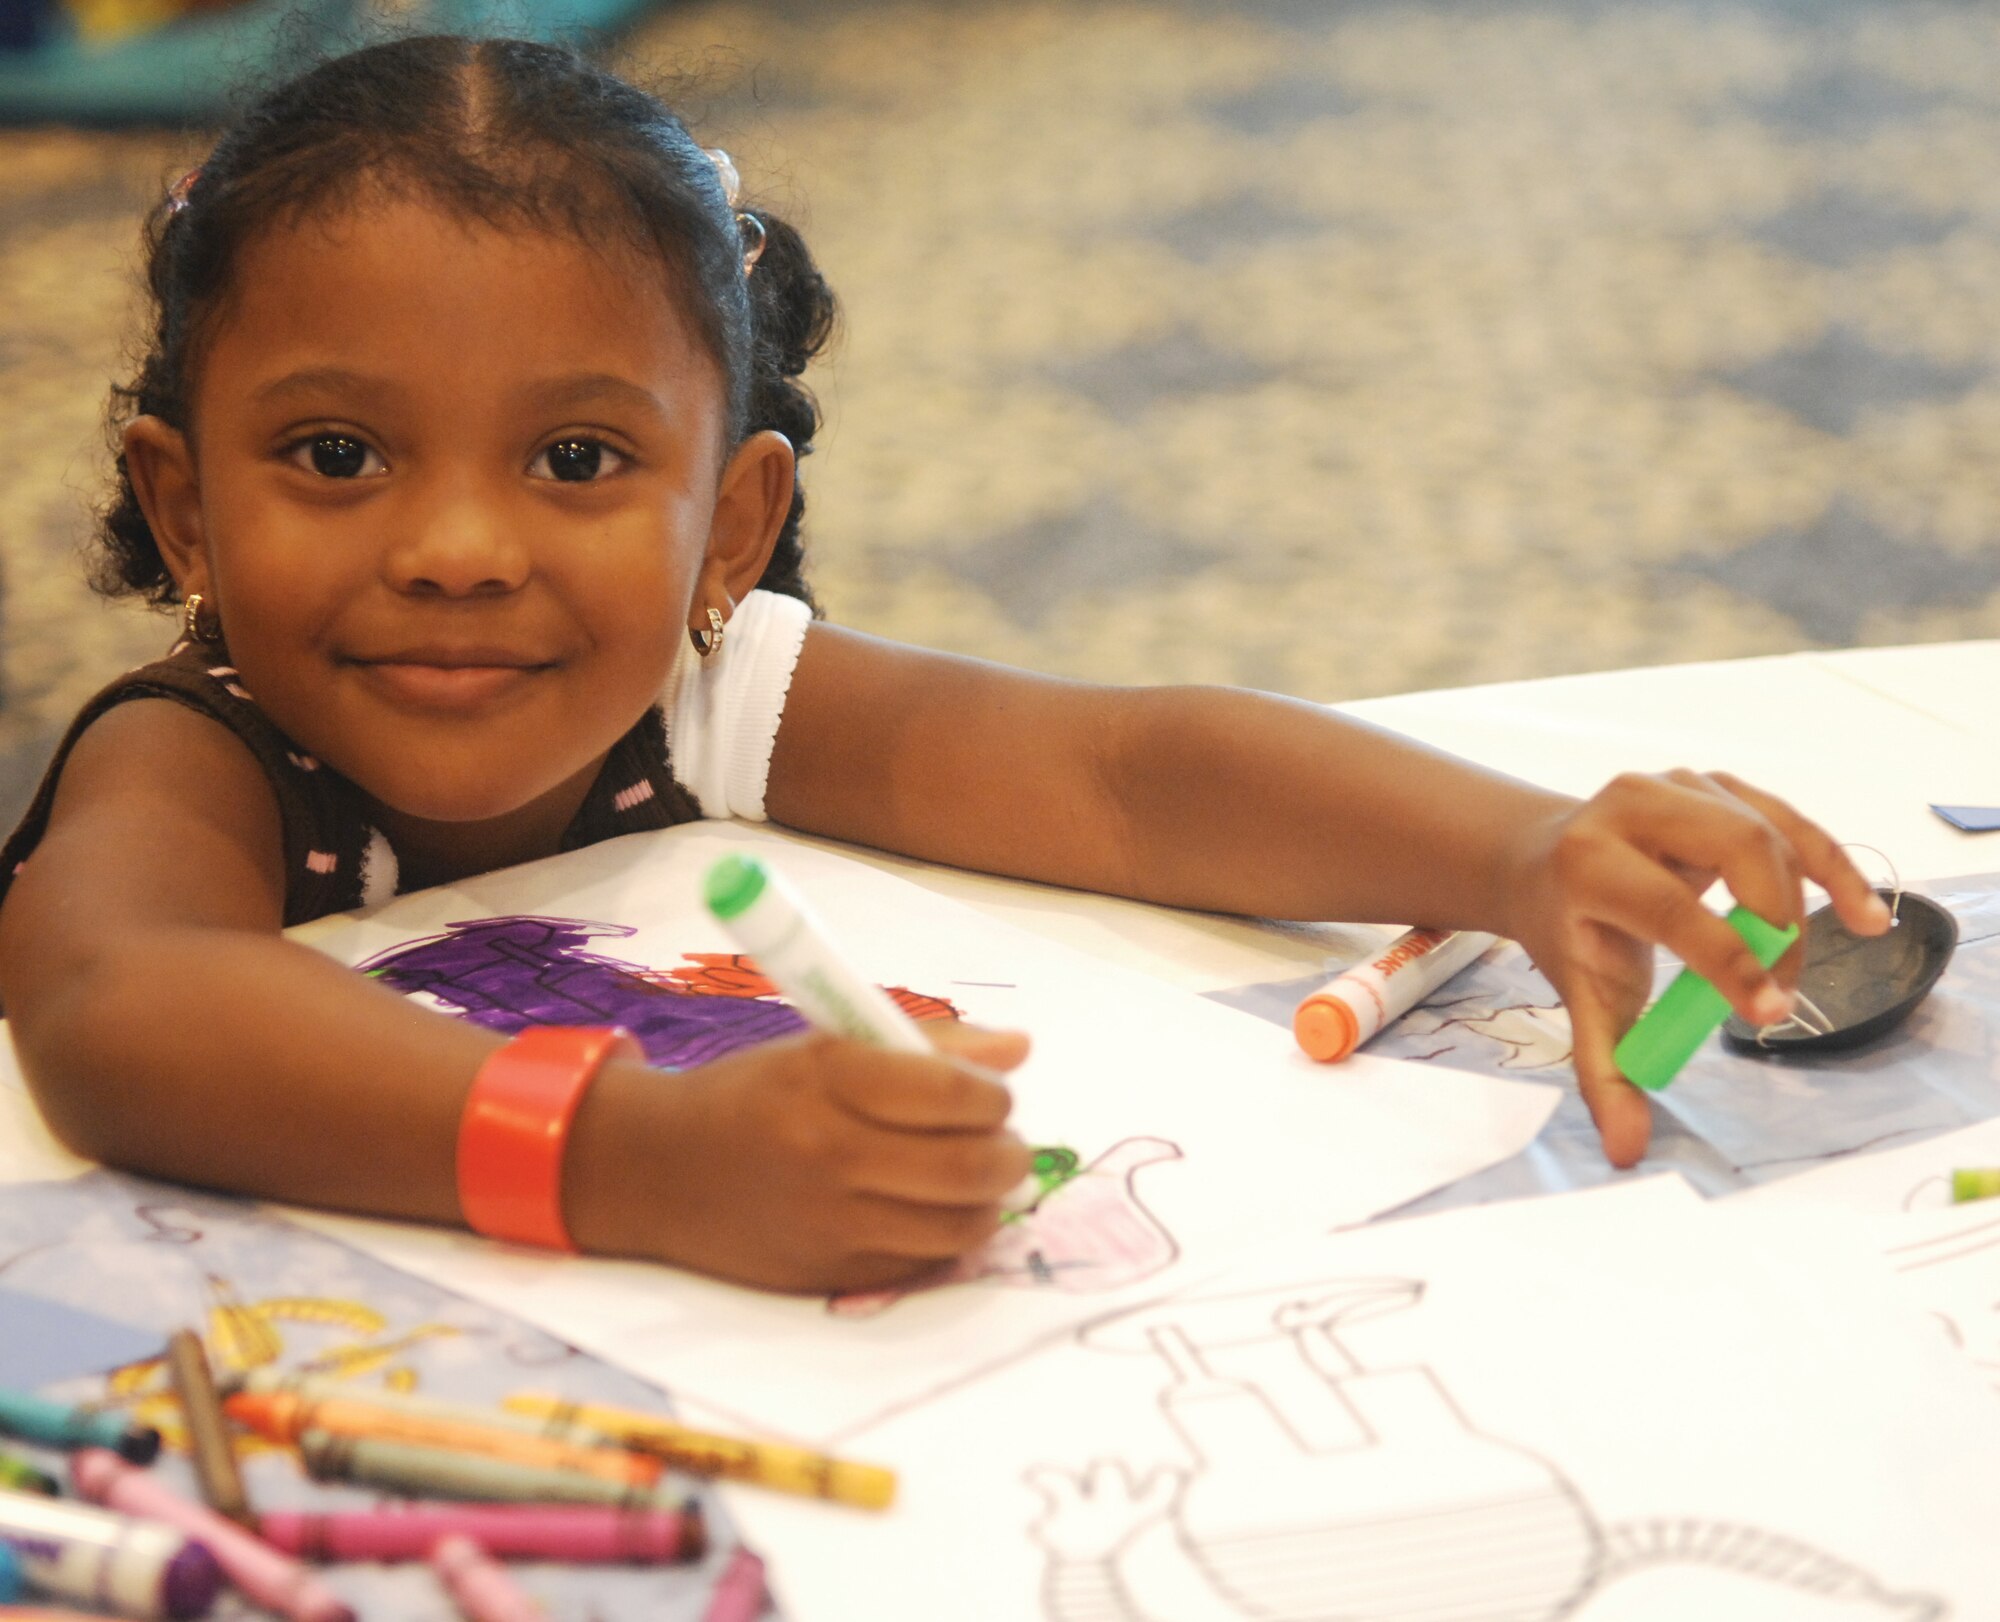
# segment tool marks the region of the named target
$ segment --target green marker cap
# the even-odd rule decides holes
[[[1691,969],[1684,969],[1661,996],[1630,1029],[1614,1050],[1614,1061],[1622,1073],[1636,1085],[1651,1092],[1664,1089],[1727,1016],[1730,1007],[1723,995]],[[1800,933],[1797,924],[1779,929],[1740,904],[1727,917],[1727,921],[1744,940],[1762,965],[1769,968]]]
[[[705,901],[712,913],[721,921],[727,922],[739,916],[751,906],[763,892],[768,882],[768,871],[758,858],[732,853],[717,861],[710,869],[705,880]]]

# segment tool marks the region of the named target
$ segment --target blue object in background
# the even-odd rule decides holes
[[[618,25],[646,9],[649,0],[435,0],[380,9],[364,0],[257,0],[223,10],[196,12],[145,32],[98,44],[77,39],[55,6],[35,0],[0,0],[0,39],[17,30],[26,49],[0,50],[0,120],[15,123],[44,121],[199,124],[224,121],[245,87],[267,85],[311,61],[386,36],[426,32],[457,32],[565,40]]]

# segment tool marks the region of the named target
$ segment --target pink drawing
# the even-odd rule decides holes
[[[828,1310],[840,1316],[868,1316],[882,1312],[913,1291],[960,1283],[989,1282],[1018,1287],[1052,1287],[1071,1294],[1112,1290],[1148,1277],[1167,1267],[1179,1254],[1174,1239],[1139,1198],[1133,1183],[1142,1167],[1183,1158],[1180,1147],[1161,1138],[1139,1137],[1122,1140],[1044,1194],[1034,1206],[1006,1225],[987,1245],[914,1285],[831,1297]]]

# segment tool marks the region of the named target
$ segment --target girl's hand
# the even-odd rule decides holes
[[[1890,926],[1889,909],[1829,835],[1784,802],[1727,774],[1678,770],[1660,776],[1623,774],[1590,800],[1528,830],[1512,878],[1509,934],[1523,945],[1562,997],[1571,1015],[1575,1072],[1609,1159],[1621,1168],[1636,1163],[1647,1147],[1652,1119],[1646,1097],[1616,1070],[1612,1050],[1651,996],[1655,942],[1665,947],[1717,988],[1739,1014],[1757,1026],[1784,1020],[1790,1010],[1797,971],[1797,945],[1767,973],[1738,934],[1698,899],[1718,876],[1738,901],[1779,928],[1803,920],[1803,879],[1826,889],[1843,923],[1858,934],[1877,935]]]
[[[576,1125],[590,1139],[566,1194],[573,1232],[585,1248],[645,1255],[739,1282],[789,1292],[869,1290],[902,1281],[978,1247],[999,1229],[1002,1200],[1030,1171],[1032,1154],[1005,1125],[1013,1100],[995,1073],[1013,1069],[1027,1055],[1027,1039],[1020,1034],[933,1023],[937,1056],[901,1053],[821,1034],[764,1044],[676,1076],[640,1071],[602,1075]]]

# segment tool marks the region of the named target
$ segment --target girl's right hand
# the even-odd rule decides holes
[[[1029,1049],[1024,1035],[939,1023],[925,1027],[939,1050],[935,1056],[896,1052],[820,1033],[764,1044],[675,1076],[626,1065],[607,1067],[586,1099],[573,1131],[564,1200],[572,1233],[586,1249],[647,1256],[738,1282],[795,1293],[849,1291],[898,1283],[978,1247],[1000,1227],[1002,1199],[1030,1172],[1032,1152],[1005,1126],[1013,1099],[996,1074],[1016,1068]]]

